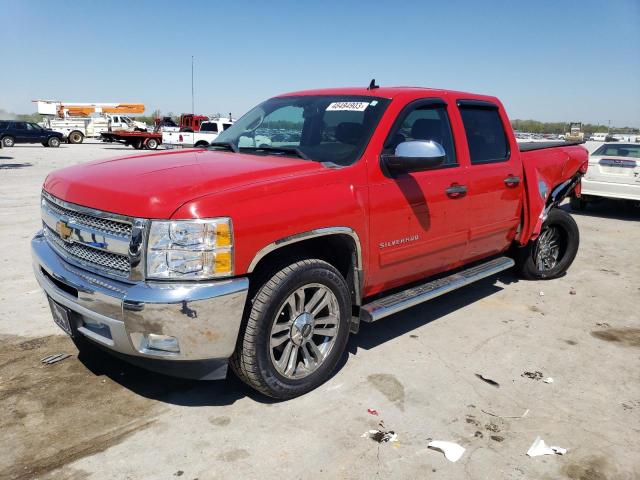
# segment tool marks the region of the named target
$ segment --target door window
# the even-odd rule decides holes
[[[408,141],[423,140],[430,140],[439,144],[445,149],[446,157],[442,166],[451,166],[457,164],[456,156],[450,124],[447,112],[445,106],[440,104],[434,105],[431,103],[425,105],[418,103],[416,107],[405,113],[401,122],[391,133],[385,143],[384,154],[393,154],[398,144]]]
[[[508,160],[510,154],[509,146],[498,110],[494,108],[473,107],[461,106],[460,110],[467,138],[470,155],[470,160],[472,164],[479,164],[501,162]]]
[[[15,129],[20,130],[26,130],[27,128],[27,126],[25,122],[16,122],[15,125]]]

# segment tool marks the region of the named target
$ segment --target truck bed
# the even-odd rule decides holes
[[[549,141],[545,142],[518,142],[519,151],[524,152],[545,149],[550,148],[571,146],[584,144],[584,141]]]

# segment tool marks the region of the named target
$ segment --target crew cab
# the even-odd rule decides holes
[[[233,124],[233,120],[225,120],[218,119],[214,120],[204,121],[199,125],[199,130],[194,132],[182,130],[178,131],[162,131],[162,143],[166,146],[181,146],[201,148],[209,146],[217,137],[219,133],[227,129]]]
[[[49,129],[46,129],[33,122],[6,120],[0,120],[0,147],[12,147],[18,143],[40,143],[46,147],[59,147],[64,137],[63,134]]]
[[[603,198],[640,202],[640,143],[609,142],[603,144],[592,153],[589,158],[589,168],[581,183],[581,189],[573,194],[570,200],[572,209],[581,210],[587,207],[588,202]]]
[[[515,266],[526,279],[549,279],[565,274],[577,252],[580,232],[571,216],[556,206],[577,187],[587,168],[587,152],[581,145],[549,143],[517,144],[504,107],[496,97],[427,88],[380,88],[373,84],[368,88],[324,89],[283,94],[259,104],[216,138],[207,149],[184,149],[87,163],[52,172],[44,181],[41,203],[43,229],[31,240],[35,275],[49,299],[54,320],[84,349],[97,345],[136,364],[173,375],[212,380],[226,376],[228,365],[247,384],[269,396],[282,399],[304,394],[324,382],[338,365],[350,334],[357,334],[361,322],[375,322],[410,307]]]

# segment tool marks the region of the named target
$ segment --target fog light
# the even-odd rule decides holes
[[[145,334],[145,338],[147,347],[149,349],[157,350],[175,353],[179,353],[180,350],[178,340],[176,337],[154,334]]]

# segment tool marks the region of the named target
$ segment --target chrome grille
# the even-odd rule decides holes
[[[68,262],[94,272],[127,280],[138,280],[142,278],[139,257],[135,263],[136,267],[132,269],[131,252],[138,252],[136,248],[131,249],[134,230],[138,232],[135,237],[140,242],[140,220],[69,203],[54,197],[43,191],[42,198],[42,217],[45,236],[50,246]]]
[[[128,237],[131,235],[132,225],[129,223],[119,221],[108,218],[103,218],[82,213],[62,206],[54,202],[47,197],[43,197],[47,207],[58,215],[66,217],[71,221],[103,232],[124,237]]]
[[[68,243],[61,239],[56,232],[45,226],[44,230],[45,236],[49,242],[58,252],[64,256],[69,256],[77,260],[80,264],[123,277],[128,277],[130,273],[130,264],[127,256],[107,252],[75,243]]]

